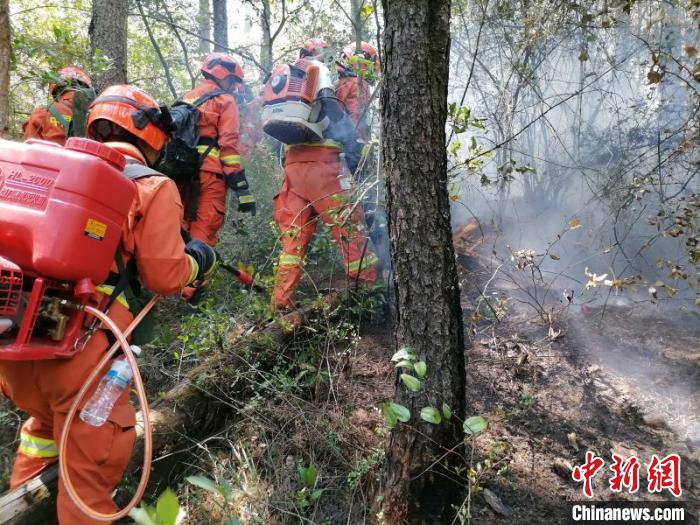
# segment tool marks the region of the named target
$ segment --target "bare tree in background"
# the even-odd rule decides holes
[[[412,394],[401,383],[397,384],[396,402],[410,409],[412,419],[406,424],[399,424],[391,434],[385,466],[383,511],[388,524],[450,523],[451,506],[461,494],[450,466],[459,461],[449,452],[464,439],[460,424],[465,414],[465,385],[464,332],[456,263],[451,231],[447,176],[446,133],[450,35],[450,0],[406,0],[402,2],[383,0],[385,27],[385,87],[382,91],[382,155],[387,184],[387,205],[394,277],[396,320],[394,331],[397,348],[411,347],[427,367],[422,390]],[[452,417],[436,425],[423,422],[418,415],[423,407],[441,407],[444,402],[452,409]]]
[[[205,55],[210,52],[211,48],[210,46],[211,34],[211,23],[210,0],[199,0],[199,6],[197,19],[199,36],[199,50],[200,54]]]
[[[362,9],[365,3],[365,0],[350,0],[351,10],[350,14],[351,16],[351,21],[353,28],[353,32],[357,49],[359,49],[362,41],[367,40],[366,35],[366,30],[365,26],[366,18],[362,14]]]
[[[90,40],[90,50],[93,57],[98,53],[109,58],[112,65],[94,81],[98,92],[108,85],[127,83],[127,19],[129,3],[127,0],[93,0],[92,11],[92,17],[89,28]]]
[[[278,0],[277,2],[269,0],[248,0],[249,5],[253,7],[260,19],[261,31],[260,54],[261,80],[265,78],[272,68],[274,59],[274,44],[288,22],[293,19],[304,9],[308,6],[309,2],[308,0],[296,3],[285,0]]]
[[[11,44],[9,12],[9,0],[0,0],[0,137],[4,137],[8,135],[10,104],[9,96],[10,78],[10,66]]]
[[[227,6],[226,0],[213,0],[214,32],[214,39],[215,43],[214,48],[215,51],[227,51],[228,47],[228,29]]]

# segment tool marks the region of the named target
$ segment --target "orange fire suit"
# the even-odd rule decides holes
[[[185,207],[185,227],[193,239],[199,239],[214,247],[218,241],[217,233],[223,224],[226,212],[226,188],[225,178],[242,170],[239,146],[239,113],[233,94],[224,94],[206,101],[198,107],[200,114],[198,129],[200,137],[216,140],[217,146],[210,150],[202,165],[199,175],[200,182],[198,198],[196,200],[196,217],[192,217],[192,187],[181,187],[180,191]],[[222,89],[212,80],[206,79],[181,98],[190,103],[208,92]],[[208,149],[207,145],[202,144],[197,148],[202,154]]]
[[[98,330],[89,340],[83,350],[72,358],[34,361],[0,361],[0,390],[30,417],[22,426],[20,444],[10,481],[13,489],[39,473],[58,458],[57,446],[66,416],[77,393],[108,347],[108,339],[103,330]],[[136,180],[137,194],[122,232],[122,256],[125,263],[135,257],[138,273],[145,287],[159,294],[173,294],[192,281],[198,270],[197,263],[185,253],[180,231],[182,207],[174,182],[165,177],[150,177]],[[89,426],[77,417],[72,425],[67,450],[71,479],[83,500],[99,512],[110,513],[117,511],[111,495],[127,466],[135,440],[135,412],[129,400],[129,392],[126,388],[104,425],[100,427]],[[101,523],[85,516],[71,501],[63,485],[59,483],[57,507],[60,525],[91,525]],[[121,329],[125,329],[133,318],[122,293],[110,308],[109,315]],[[100,285],[95,302],[104,301],[111,288]],[[86,398],[86,403],[96,388],[96,384]]]
[[[280,193],[275,197],[273,216],[281,231],[281,250],[272,301],[273,309],[294,308],[293,296],[301,276],[304,255],[315,231],[319,218],[331,227],[332,236],[341,250],[347,275],[352,279],[356,278],[369,284],[376,280],[376,257],[368,244],[368,240],[363,231],[361,212],[357,207],[351,216],[347,217],[348,192],[342,188],[338,176],[341,170],[339,155],[341,151],[336,146],[300,145],[289,148],[287,152],[284,176]]]
[[[366,135],[368,131],[367,126],[364,121],[367,121],[366,109],[370,101],[369,83],[362,78],[354,76],[341,76],[336,85],[336,95],[340,102],[344,105],[345,109],[358,130],[358,134],[363,138],[367,138]]]
[[[29,118],[22,126],[24,134],[24,140],[31,138],[38,138],[58,143],[62,145],[66,143],[66,131],[64,127],[53,114],[52,115],[47,106],[39,106],[34,109]],[[52,104],[69,124],[72,117],[72,104],[74,95],[74,91],[65,91]]]

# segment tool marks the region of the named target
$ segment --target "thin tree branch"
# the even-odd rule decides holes
[[[177,27],[171,26],[174,34],[179,43],[183,53],[185,66],[189,75],[191,82],[191,87],[194,88],[196,81],[196,73],[193,72],[190,65],[189,54],[187,47],[179,32]],[[162,8],[171,23],[173,23],[174,19],[170,11],[167,6],[167,2],[159,0],[159,4]]]
[[[177,98],[178,94],[173,82],[169,67],[154,36],[149,23],[145,15],[142,4],[140,0],[136,0],[136,4],[145,27],[150,41],[163,68],[168,86],[174,98]]]

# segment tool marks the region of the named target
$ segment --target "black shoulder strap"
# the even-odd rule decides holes
[[[191,105],[197,107],[209,100],[216,97],[227,93],[224,91],[219,89],[215,89],[204,94],[194,101]]]
[[[135,262],[133,258],[125,266],[121,253],[121,242],[116,251],[115,260],[118,270],[119,277],[105,306],[103,311],[106,313],[111,307],[120,295],[125,291],[137,274]]]
[[[134,161],[130,161],[128,160],[123,172],[126,177],[134,181],[143,178],[154,176],[165,176],[157,171],[153,169]]]

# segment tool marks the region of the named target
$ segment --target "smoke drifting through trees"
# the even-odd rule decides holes
[[[466,132],[454,134],[450,145],[455,191],[464,194],[454,206],[455,224],[461,224],[474,213],[484,225],[492,221],[500,234],[499,255],[508,258],[507,244],[514,250],[529,249],[543,255],[551,244],[551,254],[542,260],[543,279],[560,289],[571,288],[585,292],[585,268],[614,282],[612,289],[634,282],[639,285],[637,298],[655,299],[647,289],[661,279],[657,294],[694,302],[698,258],[697,201],[699,161],[698,117],[700,83],[693,77],[697,62],[698,29],[689,6],[673,7],[657,2],[623,4],[609,9],[594,1],[570,6],[565,2],[549,2],[545,6],[487,1],[458,6],[453,27],[451,98],[459,106],[468,77],[470,81],[464,102],[471,111],[470,116],[454,113],[450,125]],[[601,281],[587,291],[588,296],[602,288],[607,295],[611,288]],[[680,225],[672,217],[686,214]],[[550,297],[558,303],[558,293]],[[567,7],[575,8],[575,17]]]

